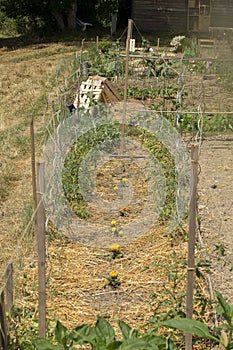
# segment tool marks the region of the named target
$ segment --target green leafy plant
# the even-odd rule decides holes
[[[173,37],[170,43],[171,47],[171,51],[176,52],[178,52],[182,50],[182,42],[185,38],[185,36],[176,36],[174,37]]]
[[[139,330],[131,328],[128,324],[118,319],[117,323],[122,335],[120,340],[117,339],[114,329],[111,324],[101,317],[99,315],[94,326],[86,325],[86,324],[76,327],[69,333],[68,329],[58,321],[57,322],[55,332],[54,340],[44,339],[36,339],[31,342],[34,347],[31,349],[40,350],[74,350],[76,345],[84,346],[89,345],[89,348],[93,350],[137,350],[135,349],[144,350],[150,349],[159,350],[175,350],[177,349],[175,345],[171,340],[171,339],[158,336],[150,332],[140,333]]]
[[[149,326],[158,331],[165,321],[176,318],[185,318],[185,308],[186,294],[184,288],[183,288],[186,277],[187,270],[187,261],[180,256],[174,251],[172,255],[172,259],[170,262],[164,261],[156,261],[151,263],[151,266],[148,266],[147,269],[156,270],[160,270],[167,277],[164,281],[161,290],[151,295],[151,305],[154,315],[149,321]],[[212,302],[205,295],[199,287],[199,283],[195,284],[193,308],[195,317],[199,320],[205,320],[205,315],[212,311]],[[196,275],[197,279],[204,279],[204,271],[209,268],[209,265],[200,260],[196,262]],[[181,334],[177,332],[175,335],[176,339],[180,346],[183,344],[183,338]],[[168,334],[172,334],[168,330]]]
[[[120,129],[118,123],[112,123],[95,127],[81,136],[71,149],[67,155],[65,162],[65,166],[63,172],[63,185],[65,194],[67,199],[70,204],[71,210],[76,214],[83,219],[86,219],[88,216],[87,206],[83,200],[81,192],[79,185],[78,176],[78,171],[81,163],[83,159],[91,149],[92,149],[97,145],[105,141],[114,139],[120,136]],[[86,179],[86,183],[91,187],[92,183],[92,179],[87,174]]]
[[[219,292],[216,292],[218,303],[216,310],[221,318],[222,322],[216,329],[214,334],[210,333],[208,326],[202,322],[197,320],[184,318],[175,319],[171,319],[161,323],[163,326],[172,328],[177,329],[181,331],[195,335],[201,338],[206,338],[211,340],[221,345],[224,349],[228,350],[233,349],[233,305],[228,303]],[[219,336],[218,332],[219,330],[223,331]]]
[[[34,348],[32,341],[37,335],[38,331],[38,325],[37,310],[35,310],[25,307],[22,308],[13,306],[13,307],[7,315],[8,323],[8,329],[9,337],[8,342],[9,350],[33,350]],[[48,321],[46,326],[47,330],[47,334],[50,339],[53,330],[50,322]]]

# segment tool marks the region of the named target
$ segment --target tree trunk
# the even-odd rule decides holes
[[[61,30],[64,30],[65,29],[65,25],[62,13],[60,13],[56,11],[52,11],[52,14],[56,20],[58,28]]]
[[[70,6],[67,18],[67,24],[68,28],[72,29],[76,28],[76,22],[77,6],[77,0],[73,0]]]

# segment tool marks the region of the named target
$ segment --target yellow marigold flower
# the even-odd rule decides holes
[[[120,246],[117,244],[113,244],[110,246],[110,250],[113,252],[120,252]]]
[[[115,232],[116,231],[116,227],[112,227],[112,232]]]
[[[106,228],[105,233],[109,233],[109,229],[107,229]]]
[[[125,182],[127,181],[127,178],[122,178],[122,181]]]
[[[116,220],[112,220],[111,223],[112,226],[115,226],[116,224]]]
[[[118,277],[118,272],[113,270],[114,271],[110,271],[109,274],[110,278],[115,279]]]
[[[118,190],[118,186],[114,186],[114,188],[113,188],[115,191]]]
[[[124,233],[123,230],[121,230],[118,232],[120,236],[121,235]]]

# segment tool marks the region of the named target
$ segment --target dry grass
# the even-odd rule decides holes
[[[28,252],[24,251],[24,241],[28,242],[27,232],[22,232],[22,212],[24,207],[24,203],[32,200],[30,153],[30,134],[29,125],[31,112],[35,117],[36,132],[40,130],[43,125],[44,120],[41,118],[44,114],[46,105],[46,99],[51,89],[53,80],[60,61],[67,57],[74,56],[76,45],[67,47],[61,44],[51,44],[47,45],[35,45],[14,50],[0,49],[0,74],[1,78],[0,87],[1,110],[0,111],[0,140],[1,144],[0,167],[0,230],[1,234],[0,239],[0,244],[1,248],[0,255],[1,271],[4,272],[4,265],[7,260],[11,259],[17,264],[17,259],[20,255],[21,259],[28,256]],[[36,153],[37,160],[39,160],[42,147],[41,141],[37,140]],[[67,53],[61,53],[62,48]],[[33,247],[29,248],[33,254]],[[4,285],[4,278],[0,283]]]

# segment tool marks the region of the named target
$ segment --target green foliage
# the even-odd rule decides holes
[[[148,150],[151,155],[154,156],[157,161],[159,161],[163,169],[166,182],[166,196],[165,201],[162,212],[160,216],[161,223],[169,219],[171,214],[174,207],[175,199],[175,191],[177,183],[177,179],[176,177],[174,161],[169,152],[163,144],[159,141],[155,135],[151,134],[147,131],[143,130],[139,136],[143,146],[145,146]]]
[[[176,52],[181,52],[182,50],[182,43],[185,38],[185,36],[180,36],[182,35],[173,37],[170,43],[171,47],[171,51]]]
[[[177,70],[176,72],[177,62],[170,60],[165,60],[162,58],[158,59],[144,58],[137,64],[142,64],[144,68],[143,71],[143,76],[148,77],[167,77],[171,78],[177,76]]]
[[[106,38],[100,41],[98,47],[98,52],[96,51],[96,47],[95,45],[89,49],[87,54],[83,56],[83,60],[90,62],[91,66],[89,71],[90,75],[98,75],[110,78],[113,77],[122,75],[124,71],[124,64],[123,60],[119,58],[120,44],[118,41],[114,42],[111,41]]]
[[[8,36],[16,36],[18,33],[17,26],[17,22],[15,19],[7,17],[5,13],[0,11],[0,31],[1,35]]]
[[[231,52],[229,53],[225,53],[223,49],[224,59],[225,60],[220,60],[217,62],[215,62],[214,67],[215,72],[219,77],[218,83],[223,86],[229,91],[232,92],[233,84],[233,72],[232,57],[233,47],[232,43],[233,35],[231,31],[227,31],[226,38],[227,42],[228,42],[227,46],[231,48]],[[222,55],[221,51],[220,53],[220,57]],[[224,48],[224,43],[223,46]]]
[[[5,19],[0,22],[0,32],[9,35],[26,34],[30,32],[39,33],[43,33],[43,34],[56,28],[54,14],[56,13],[60,18],[62,20],[67,16],[72,6],[73,0],[45,0],[41,2],[37,0],[1,0],[0,10],[5,16],[0,15],[0,19]],[[109,27],[111,24],[111,15],[119,10],[124,9],[128,0],[100,0],[96,1],[90,0],[87,2],[83,0],[78,2],[78,18],[81,14],[81,19],[95,24],[99,24],[104,27]],[[64,26],[67,27],[68,23],[64,20]]]
[[[17,149],[21,157],[22,156],[27,155],[29,153],[30,147],[30,138],[28,136],[22,135],[17,135],[13,137],[12,142],[13,146]]]
[[[83,135],[79,137],[78,141],[75,143],[67,155],[64,165],[63,175],[62,177],[64,192],[67,199],[73,212],[83,219],[88,218],[88,209],[82,197],[78,176],[80,166],[82,161],[88,153],[98,145],[104,142],[121,138],[121,129],[119,124],[106,121],[106,124],[98,127],[94,127]],[[168,151],[162,143],[158,141],[156,137],[148,132],[136,127],[126,126],[125,131],[125,137],[133,138],[134,137],[139,138],[144,146],[148,149],[149,153],[159,161],[164,170],[166,181],[166,195],[165,204],[162,212],[160,216],[161,221],[166,221],[170,216],[174,207],[175,199],[176,177],[175,173],[174,162]],[[93,186],[91,177],[88,173],[85,181],[89,188]],[[93,166],[95,163],[95,159],[93,159]]]
[[[103,143],[105,141],[112,140],[120,137],[120,126],[116,123],[107,124],[107,120],[105,125],[95,127],[81,136],[71,149],[67,156],[65,161],[62,179],[63,183],[64,192],[68,201],[69,201],[72,210],[79,216],[84,219],[88,216],[86,205],[82,198],[81,191],[79,184],[78,173],[80,165],[83,159],[88,153],[92,149],[99,144]],[[87,173],[86,182],[91,186],[92,182]]]
[[[129,325],[122,321],[117,322],[119,328],[122,334],[122,338],[119,340],[116,339],[116,335],[113,326],[103,318],[98,315],[96,323],[93,327],[85,324],[77,327],[75,327],[70,333],[64,325],[57,321],[54,340],[44,339],[37,339],[30,341],[28,341],[29,347],[28,349],[41,350],[67,350],[65,349],[73,350],[75,345],[81,345],[79,346],[89,345],[91,350],[137,350],[135,349],[144,350],[150,349],[157,350],[175,350],[177,349],[174,343],[169,339],[164,338],[152,333],[140,333],[137,329],[132,329]]]
[[[24,233],[25,229],[26,230],[28,235],[33,235],[34,227],[34,221],[32,220],[33,214],[33,203],[31,202],[24,202],[24,204],[21,216],[21,224],[19,234]]]
[[[222,322],[215,332],[211,332],[206,324],[198,320],[188,319],[184,317],[161,320],[157,327],[150,327],[147,331],[141,332],[139,330],[131,328],[128,324],[121,320],[116,321],[122,336],[117,338],[113,326],[99,315],[94,326],[84,324],[76,327],[70,331],[58,320],[56,322],[55,332],[49,327],[49,334],[46,339],[36,338],[36,334],[38,323],[35,317],[35,313],[25,309],[13,309],[11,315],[11,323],[14,318],[14,322],[10,329],[10,350],[74,350],[78,344],[81,347],[85,346],[93,350],[136,350],[134,349],[145,350],[149,349],[158,350],[177,350],[176,344],[172,341],[170,336],[157,336],[158,327],[170,328],[195,335],[196,337],[209,339],[212,343],[218,343],[222,345],[224,349],[229,350],[233,349],[232,335],[233,329],[233,306],[226,301],[218,291],[216,293],[218,304],[217,311],[222,320]],[[27,325],[24,323],[25,327],[18,330],[19,325],[26,315]],[[227,338],[219,334],[219,330],[224,331]],[[31,319],[30,326],[28,328],[28,319]]]
[[[232,133],[233,131],[233,119],[231,114],[219,114],[221,115],[216,114],[212,114],[207,116],[203,126],[203,133],[207,135],[211,133],[217,133],[221,132],[228,133]]]
[[[95,6],[95,7],[97,11],[97,17],[99,21],[103,26],[104,27],[109,27],[111,24],[111,15],[118,12],[119,4],[119,0],[98,0],[96,5]]]
[[[154,316],[150,319],[150,323],[156,328],[160,327],[162,322],[168,319],[176,317],[185,317],[185,306],[186,294],[183,290],[182,285],[186,278],[187,268],[187,261],[179,257],[175,251],[173,251],[172,258],[172,262],[158,261],[152,262],[149,267],[153,272],[153,269],[163,271],[166,278],[161,289],[156,293],[152,293],[152,308],[154,312]],[[205,296],[200,288],[199,288],[197,283],[195,287],[193,305],[195,317],[202,321],[212,302]],[[204,278],[203,274],[209,267],[209,265],[201,261],[196,261],[196,276],[199,280]]]
[[[209,328],[204,323],[197,320],[189,319],[185,318],[173,319],[168,320],[162,323],[163,326],[172,328],[180,330],[184,332],[193,334],[201,338],[206,338],[211,340],[217,343],[221,344],[222,347],[227,350],[233,349],[233,341],[232,337],[233,333],[233,305],[228,303],[219,292],[216,292],[217,299],[218,301],[218,305],[216,309],[217,313],[221,316],[223,323],[219,325],[216,331],[216,333],[219,329],[225,332],[226,337],[218,334],[214,335],[209,332]]]
[[[184,38],[181,43],[182,47],[182,52],[184,57],[199,57],[200,54],[199,49],[196,38]]]
[[[173,328],[184,332],[193,334],[199,337],[213,339],[211,340],[218,341],[218,338],[215,337],[210,334],[207,325],[206,325],[200,321],[191,319],[190,320],[186,318],[181,318],[177,319],[171,319],[161,323],[162,326]]]
[[[8,328],[9,338],[8,342],[9,350],[34,350],[32,339],[37,338],[38,330],[38,323],[37,312],[34,310],[26,307],[22,308],[18,307],[13,307],[8,314]],[[50,325],[47,321],[47,328],[49,337],[51,336],[50,331]]]

